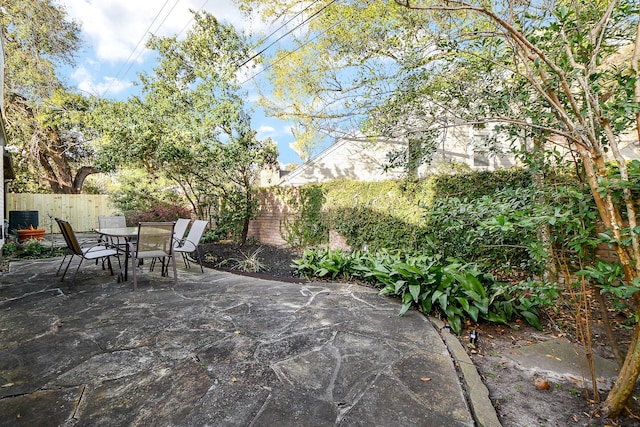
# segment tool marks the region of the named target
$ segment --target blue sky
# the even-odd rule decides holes
[[[112,99],[125,99],[140,90],[133,83],[138,80],[138,73],[144,70],[149,71],[154,65],[153,54],[144,47],[149,33],[161,36],[183,34],[191,27],[192,15],[189,10],[204,10],[214,15],[218,19],[234,25],[237,29],[270,34],[270,29],[265,27],[257,18],[248,19],[242,15],[231,0],[57,0],[56,3],[64,7],[70,17],[81,24],[84,44],[75,67],[67,72],[67,83],[83,92]],[[289,123],[266,117],[258,108],[253,115],[252,124],[260,140],[269,137],[277,143],[280,153],[279,159],[282,164],[301,163],[300,158],[289,146],[294,140]],[[262,74],[246,83],[243,89],[248,92],[250,101],[257,96],[256,86],[266,73]]]

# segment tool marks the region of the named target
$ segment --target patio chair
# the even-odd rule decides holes
[[[178,218],[175,223],[174,227],[173,240],[174,247],[179,244],[179,243],[184,237],[186,231],[190,223],[191,219],[182,218]],[[152,272],[155,266],[156,259],[154,258],[150,265],[150,269]]]
[[[176,221],[174,229],[174,243],[177,242],[181,241],[184,237],[191,220],[189,219],[184,218],[180,218],[176,220]]]
[[[186,238],[178,242],[174,249],[174,251],[181,254],[186,268],[190,268],[190,263],[187,254],[195,252],[196,254],[196,259],[201,268],[202,273],[203,269],[201,257],[198,247],[200,241],[208,224],[208,221],[202,220],[195,220],[190,229]]]
[[[70,255],[69,260],[65,268],[60,281],[63,281],[74,256],[80,257],[80,261],[73,276],[73,281],[84,259],[91,260],[103,260],[103,269],[105,259],[109,268],[111,275],[113,275],[113,270],[110,258],[112,256],[118,256],[118,250],[100,244],[84,247],[80,244],[72,227],[68,221],[62,220],[57,218],[55,219],[59,226],[62,234],[67,246],[67,252],[63,258],[61,263],[56,273],[57,277],[65,262],[66,258]],[[119,265],[120,262],[118,257]]]
[[[122,228],[126,227],[126,220],[124,216],[120,215],[118,216],[98,216],[99,228]]]
[[[138,239],[134,242],[129,242],[129,251],[135,291],[137,288],[137,263],[145,259],[160,259],[162,263],[162,276],[168,275],[168,259],[170,259],[173,265],[174,285],[177,285],[177,272],[173,246],[174,222],[140,222],[138,230]],[[164,262],[167,261],[166,268]]]
[[[98,216],[98,229],[113,228],[126,228],[126,221],[125,217],[120,215],[121,216]],[[126,251],[126,241],[117,237],[113,238],[106,238],[112,244],[118,248]],[[104,239],[104,237],[101,236],[101,239]]]
[[[191,221],[190,219],[182,218],[178,218],[175,223],[173,236],[174,248],[179,245],[182,240],[184,239],[185,233]],[[152,272],[155,266],[156,259],[154,258],[151,263],[150,269]]]

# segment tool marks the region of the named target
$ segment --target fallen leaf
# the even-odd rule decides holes
[[[548,390],[550,386],[549,382],[545,379],[541,378],[536,378],[534,381],[534,383],[535,387],[539,390]]]
[[[426,382],[431,380],[431,378],[427,377],[423,377],[419,379],[421,379],[421,381]]]

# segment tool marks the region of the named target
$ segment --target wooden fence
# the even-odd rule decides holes
[[[47,233],[60,233],[59,229],[55,221],[51,224],[51,218],[61,218],[69,221],[77,232],[86,232],[97,228],[99,215],[112,215],[116,213],[108,195],[66,194],[42,194],[6,193],[5,218],[9,220],[11,211],[38,211],[38,227],[46,229]]]

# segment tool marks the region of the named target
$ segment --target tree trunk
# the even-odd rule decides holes
[[[88,176],[92,174],[99,173],[98,169],[92,166],[82,166],[77,172],[75,177],[73,181],[73,186],[75,190],[79,193],[81,192],[84,182]]]
[[[640,323],[635,324],[633,338],[619,374],[613,387],[603,405],[603,410],[606,415],[613,419],[617,418],[625,407],[627,402],[631,396],[637,380],[640,374]],[[602,158],[597,157],[582,149],[581,154],[588,182],[601,218],[605,227],[611,229],[613,238],[617,243],[623,240],[621,231],[622,227],[622,218],[610,195],[603,197],[599,191],[600,184],[597,180],[599,176],[606,177],[606,166]],[[625,281],[630,284],[636,282],[639,278],[635,262],[628,252],[628,248],[621,244],[616,244],[615,247],[617,256],[625,274]],[[635,304],[637,313],[639,305],[637,297],[632,300]]]
[[[633,337],[623,364],[614,386],[609,393],[606,400],[603,405],[603,412],[609,417],[614,419],[617,418],[625,407],[634,389],[637,379],[640,374],[640,323],[636,323],[633,332]]]
[[[548,255],[545,261],[545,269],[543,273],[543,280],[550,282],[558,282],[558,269],[556,265],[556,256],[551,237],[550,228],[548,224],[543,224],[538,228],[537,233],[538,240],[542,243]],[[532,177],[533,186],[538,190],[543,190],[545,187],[544,171],[539,167],[544,162],[543,142],[539,137],[534,137],[534,152],[536,159],[536,169]],[[547,204],[543,194],[538,201],[541,205]]]
[[[247,240],[250,220],[252,216],[252,202],[251,193],[250,189],[246,189],[245,197],[244,206],[245,211],[243,216],[242,225],[241,241],[241,245],[245,244]]]

